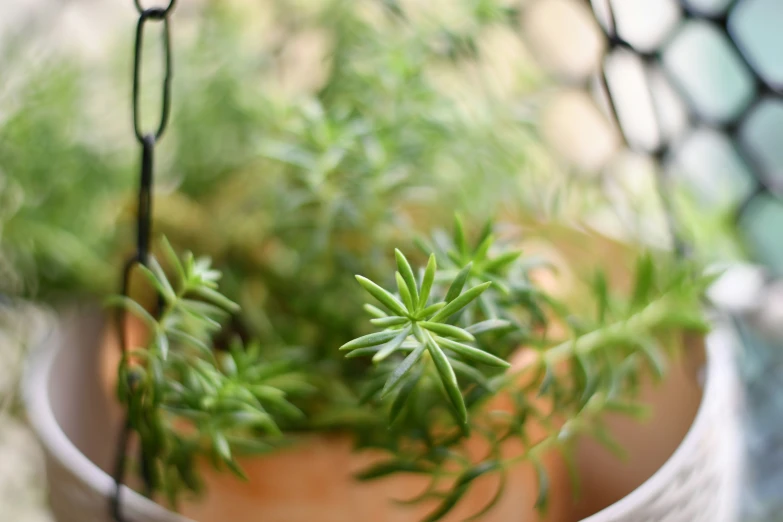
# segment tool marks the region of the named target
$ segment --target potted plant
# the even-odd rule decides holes
[[[129,351],[120,366],[119,391],[146,461],[144,475],[154,499],[179,508],[193,520],[209,521],[230,515],[233,520],[295,520],[317,515],[323,520],[359,520],[464,519],[473,515],[489,520],[572,520],[594,512],[648,482],[697,424],[706,430],[703,412],[711,397],[703,397],[695,381],[695,367],[706,354],[699,340],[708,327],[700,298],[711,278],[664,254],[639,255],[634,274],[598,272],[586,294],[562,287],[535,258],[522,257],[509,237],[495,244],[491,226],[472,236],[458,224],[452,239],[437,234],[434,243],[423,243],[422,270],[415,270],[402,251],[395,252],[394,288],[390,291],[361,276],[356,278],[373,302],[365,307],[375,329],[317,357],[294,349],[216,336],[221,317],[238,308],[215,289],[219,273],[190,255],[180,259],[164,241],[162,255],[167,271],[155,262],[142,274],[164,298],[157,318],[131,299],[118,303],[141,319],[136,334],[138,349]],[[584,438],[595,438],[615,451],[639,451],[629,463],[601,456]],[[571,232],[562,256],[580,252],[586,235]],[[644,498],[626,517],[652,513]],[[599,237],[589,244],[613,247],[616,255],[625,249]],[[594,492],[585,502],[573,501],[578,487]],[[549,226],[546,237],[563,239],[564,230]],[[206,496],[194,501],[183,493],[200,491],[206,484]],[[653,414],[657,431],[638,419]],[[634,422],[610,417],[616,412],[634,417]],[[676,510],[691,498],[669,500]],[[560,262],[561,275],[568,282],[568,266]],[[624,291],[610,293],[610,280]],[[613,470],[611,477],[601,476],[602,467]],[[651,388],[650,377],[661,381]]]
[[[397,17],[342,9],[318,11],[313,29],[330,28],[334,45],[330,73],[316,91],[292,98],[248,90],[250,69],[224,72],[244,59],[225,60],[221,48],[196,42],[200,68],[211,50],[221,55],[209,77],[192,82],[183,102],[201,110],[179,110],[216,125],[180,119],[171,176],[183,176],[176,190],[156,196],[158,227],[177,247],[195,245],[221,268],[223,278],[205,261],[179,255],[163,242],[156,262],[138,273],[137,299],[118,302],[135,316],[137,327],[128,327],[132,349],[120,363],[115,331],[91,314],[66,315],[30,366],[27,391],[30,415],[47,451],[52,503],[60,520],[105,520],[114,487],[109,476],[124,408],[136,435],[129,459],[137,465],[126,484],[148,494],[157,504],[127,488],[121,496],[123,511],[130,520],[182,520],[173,507],[192,519],[345,520],[409,520],[417,518],[567,520],[598,512],[599,520],[617,519],[617,509],[635,521],[650,513],[649,503],[680,505],[677,496],[654,500],[674,478],[706,462],[719,463],[720,476],[735,476],[733,462],[713,458],[731,444],[732,415],[724,415],[714,449],[696,451],[732,391],[726,354],[708,341],[706,392],[697,385],[702,334],[708,325],[700,298],[709,279],[701,270],[664,252],[647,254],[576,228],[522,218],[547,197],[533,178],[553,176],[540,162],[531,130],[505,98],[483,97],[467,108],[432,77],[432,68],[470,63],[486,26],[494,30],[509,16],[504,10],[477,10],[464,33],[425,22],[414,31]],[[633,453],[628,465],[589,445],[593,437]],[[421,234],[446,225],[455,206],[465,211],[466,220],[414,246]],[[222,157],[223,143],[195,133],[204,126],[232,135],[230,156]],[[556,273],[529,254],[539,251],[556,264]],[[658,429],[651,438],[649,423],[627,419],[648,413]],[[702,512],[726,517],[730,510],[716,504]],[[505,226],[479,226],[493,212]],[[731,500],[730,483],[717,482],[724,499]],[[306,32],[295,15],[290,30]]]

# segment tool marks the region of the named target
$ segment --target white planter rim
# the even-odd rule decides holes
[[[57,323],[52,321],[45,332],[36,341],[23,378],[23,392],[28,418],[42,444],[49,455],[65,468],[70,470],[90,488],[100,493],[106,500],[107,514],[110,506],[109,500],[116,490],[114,479],[84,455],[73,443],[65,433],[57,421],[49,397],[49,384],[51,371],[61,346]],[[194,522],[187,518],[172,512],[128,487],[122,486],[121,503],[133,505],[133,510],[141,515],[157,521],[162,520],[173,522]]]
[[[114,480],[82,453],[71,441],[57,422],[50,399],[49,381],[56,357],[62,347],[58,327],[51,321],[45,331],[36,339],[35,348],[28,362],[23,381],[23,392],[29,420],[50,457],[69,470],[89,487],[107,499],[106,508],[108,513],[109,499],[115,490]],[[583,522],[604,522],[610,520],[633,520],[629,516],[642,504],[672,481],[677,474],[681,463],[699,445],[699,434],[709,422],[707,402],[724,380],[720,375],[730,372],[733,364],[735,335],[726,321],[719,320],[714,323],[714,329],[705,337],[706,361],[702,399],[693,422],[686,435],[673,454],[653,475],[631,493],[615,503],[583,520]],[[127,487],[122,488],[122,504],[133,506],[133,511],[154,520],[170,522],[194,522],[184,516],[174,513]]]

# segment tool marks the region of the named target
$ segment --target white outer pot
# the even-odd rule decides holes
[[[30,421],[42,443],[45,453],[51,506],[58,522],[112,522],[109,513],[109,499],[114,489],[113,481],[106,470],[111,468],[120,419],[112,418],[99,386],[97,360],[103,322],[98,314],[74,313],[49,327],[38,341],[25,376],[24,391]],[[706,338],[707,360],[703,398],[693,424],[682,442],[670,459],[642,485],[621,500],[588,518],[584,522],[734,522],[738,520],[739,492],[742,466],[739,421],[739,385],[734,366],[735,346],[733,332],[720,321],[718,327]],[[122,496],[124,514],[131,522],[193,522],[186,518],[171,512],[125,487]]]

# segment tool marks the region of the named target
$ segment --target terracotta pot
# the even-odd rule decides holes
[[[737,445],[736,386],[733,372],[731,335],[720,327],[707,341],[707,357],[700,341],[696,341],[685,357],[671,364],[669,377],[662,387],[645,382],[643,398],[652,408],[651,420],[643,424],[619,417],[608,419],[613,436],[629,453],[628,461],[620,460],[589,440],[579,441],[576,460],[582,495],[575,501],[560,458],[552,454],[545,461],[553,480],[549,520],[557,522],[588,518],[591,522],[663,520],[675,522],[727,522],[735,520],[738,471]],[[51,496],[59,521],[106,520],[106,506],[112,483],[104,471],[110,469],[121,413],[112,399],[117,360],[116,337],[101,326],[98,319],[76,315],[75,319],[64,321],[36,361],[27,385],[31,415],[49,456]],[[258,520],[277,521],[317,520],[322,521],[404,521],[420,519],[432,506],[401,509],[388,500],[413,496],[425,486],[418,478],[399,476],[378,483],[358,484],[351,479],[352,472],[364,466],[373,456],[351,452],[350,439],[316,437],[278,454],[241,462],[251,479],[248,484],[204,468],[208,491],[204,499],[183,505],[183,514],[201,522]],[[618,267],[610,273],[614,284],[622,287],[628,283],[627,264],[632,258],[627,248],[603,237],[590,242],[582,232],[551,228],[546,243],[526,240],[527,252],[548,251],[552,240],[564,247],[559,258],[562,279],[576,281],[577,275],[566,262],[570,259],[593,260],[605,267]],[[500,504],[483,520],[511,521],[540,521],[532,507],[536,486],[531,468],[521,465],[510,477],[507,492]],[[139,520],[181,521],[185,520],[129,490],[124,496],[124,507]],[[492,477],[478,483],[448,520],[461,520],[478,510],[495,493]],[[131,324],[129,335],[143,338],[143,332]],[[506,447],[505,453],[517,452],[520,448]],[[701,387],[706,367],[706,389]],[[711,496],[698,495],[707,490]]]
[[[566,501],[554,520],[573,520],[611,501],[642,481],[641,485],[626,496],[587,519],[591,522],[621,521],[727,522],[736,520],[737,483],[741,480],[737,440],[736,383],[732,363],[732,335],[721,326],[707,338],[706,388],[695,418],[678,446],[677,434],[663,438],[662,422],[680,427],[688,416],[675,412],[682,390],[692,389],[697,369],[682,365],[681,387],[667,391],[661,387],[650,392],[662,402],[655,406],[655,430],[648,424],[615,435],[632,450],[631,460],[652,454],[632,479],[624,479],[610,495],[605,494],[617,473],[634,472],[638,459],[624,465],[584,442],[578,461],[585,501],[570,505],[567,483],[560,483],[552,493],[555,507]],[[30,419],[45,449],[50,500],[58,522],[110,521],[107,504],[114,485],[107,471],[111,469],[120,420],[119,412],[107,397],[98,361],[104,324],[99,314],[79,312],[67,314],[43,334],[30,361],[24,387]],[[383,520],[377,512],[390,496],[415,490],[414,483],[377,485],[357,498],[344,481],[307,479],[287,471],[296,468],[315,471],[329,470],[332,477],[340,467],[358,464],[345,441],[324,439],[251,465],[250,472],[270,496],[284,488],[288,495],[302,494],[313,502],[299,507],[290,500],[271,499],[281,520],[310,520],[308,510],[317,509],[316,520],[329,520],[347,498],[358,504],[355,518],[345,517],[340,520]],[[252,506],[257,520],[261,513],[257,488],[228,479],[226,475],[208,475],[211,494],[200,506],[202,516],[241,521],[231,506]],[[171,512],[125,487],[122,498],[124,511],[131,521],[184,522],[189,519]],[[516,505],[522,506],[522,514],[530,506],[529,474],[521,468],[504,502],[492,520],[531,520],[516,512]],[[417,513],[384,511],[390,520],[416,520]],[[663,450],[655,450],[655,442],[661,438],[667,441]],[[634,437],[647,436],[647,441],[634,445]],[[188,506],[185,513],[195,517],[194,504]],[[563,470],[560,463],[553,459],[555,473]],[[658,469],[648,479],[649,469]]]
[[[233,522],[252,522],[262,515],[266,522],[287,522],[301,520],[318,520],[324,522],[366,521],[399,522],[422,519],[438,505],[436,501],[418,504],[412,507],[400,506],[392,501],[415,497],[425,489],[428,483],[426,478],[413,475],[398,475],[366,483],[357,482],[352,476],[385,455],[351,451],[353,444],[350,436],[327,436],[313,435],[302,439],[291,447],[272,454],[253,458],[240,458],[239,462],[249,479],[247,483],[226,472],[215,471],[206,461],[200,468],[200,475],[205,479],[206,493],[197,500],[183,502],[181,514],[200,522],[219,522],[227,519]],[[544,518],[534,507],[538,487],[534,468],[524,463],[509,473],[506,489],[515,493],[505,496],[484,519],[489,521],[558,522],[564,519],[568,505],[554,502]],[[119,406],[112,399],[120,353],[116,332],[111,326],[104,331],[99,354],[100,382],[113,418],[118,418]],[[498,479],[495,475],[477,480],[445,521],[463,520],[480,511],[495,495]],[[567,498],[569,477],[563,461],[555,452],[545,455],[543,462],[548,471],[554,498]],[[143,324],[130,316],[126,325],[129,345],[143,345],[145,337]],[[467,450],[478,458],[487,452],[481,439],[470,439]],[[520,443],[512,441],[503,446],[505,456],[519,455],[524,449]],[[547,434],[542,426],[531,425],[529,435],[534,444]],[[487,406],[496,409],[510,409],[508,397],[499,396]],[[519,354],[518,366],[530,359],[523,354]]]

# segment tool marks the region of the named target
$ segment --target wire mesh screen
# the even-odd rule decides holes
[[[570,84],[589,95],[570,94],[564,119],[581,121],[572,132],[560,132],[562,151],[584,170],[602,171],[610,168],[616,156],[630,150],[653,161],[660,194],[666,200],[670,184],[686,185],[702,210],[727,217],[752,260],[761,263],[778,276],[783,275],[783,137],[783,0],[541,0],[529,3],[526,18],[527,30],[544,61]],[[779,341],[771,343],[745,324],[739,326],[747,350],[743,362],[748,397],[747,432],[750,466],[745,486],[745,520],[774,520],[783,510],[779,492],[783,483],[783,421],[783,394],[777,389],[783,380],[783,352]],[[614,134],[596,117],[597,113],[613,125]]]
[[[740,240],[752,259],[770,267],[778,275],[783,274],[783,243],[778,236],[783,220],[783,205],[778,197],[783,191],[783,32],[783,3],[778,0],[615,0],[572,1],[564,0],[539,0],[528,5],[526,25],[535,43],[538,36],[547,32],[551,41],[538,37],[538,47],[546,62],[569,83],[585,87],[610,119],[617,121],[620,132],[616,137],[631,150],[652,157],[657,163],[664,182],[688,185],[696,201],[707,211],[722,211],[731,216]],[[612,146],[612,137],[596,141],[596,128],[588,125],[581,132],[594,140],[589,152],[575,162],[585,169],[605,169],[618,149]]]

